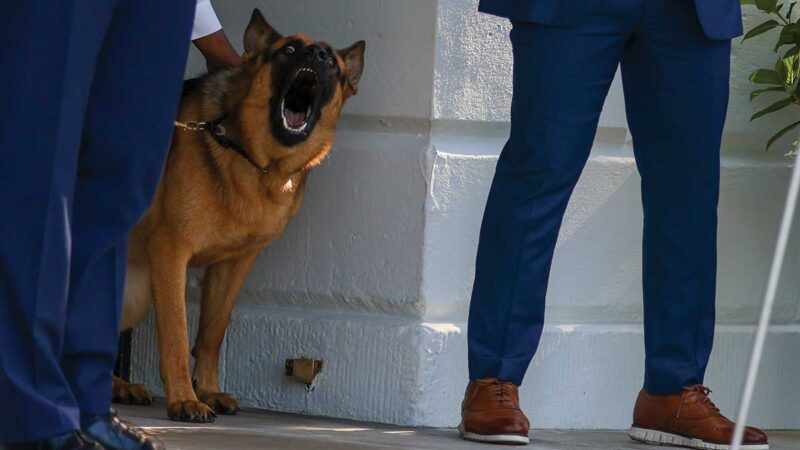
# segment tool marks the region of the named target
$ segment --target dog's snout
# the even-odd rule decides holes
[[[314,60],[319,61],[324,61],[328,57],[327,53],[324,48],[318,45],[314,44],[309,46],[305,49],[306,56]]]

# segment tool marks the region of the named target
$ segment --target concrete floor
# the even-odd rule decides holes
[[[146,407],[115,405],[123,417],[160,438],[169,450],[363,450],[370,449],[425,450],[478,449],[485,450],[498,447],[465,442],[458,437],[457,431],[449,429],[420,429],[254,410],[246,410],[236,416],[219,416],[214,424],[192,424],[168,421],[163,403],[159,403],[154,406]],[[531,431],[531,445],[525,449],[538,450],[592,449],[597,450],[653,450],[655,447],[634,443],[622,432]],[[786,432],[770,432],[771,450],[800,450],[800,431]]]

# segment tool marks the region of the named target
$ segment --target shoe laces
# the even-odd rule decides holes
[[[709,396],[714,391],[703,385],[698,384],[696,385],[688,386],[683,388],[684,395],[681,396],[681,400],[676,417],[680,417],[681,410],[684,404],[689,402],[694,403],[698,403],[706,408],[706,411],[713,413],[715,415],[719,415],[721,410],[712,402]]]
[[[501,402],[510,402],[514,399],[513,392],[513,385],[510,383],[497,381],[490,386],[491,392],[495,397],[497,401]]]

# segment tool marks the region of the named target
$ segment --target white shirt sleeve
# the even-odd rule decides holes
[[[220,30],[222,27],[210,1],[211,0],[197,0],[194,22],[191,38],[192,41],[204,37]]]

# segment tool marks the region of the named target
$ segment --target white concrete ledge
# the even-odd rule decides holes
[[[466,354],[466,330],[463,323],[431,323],[370,315],[328,313],[279,308],[237,308],[223,351],[221,380],[224,389],[236,395],[243,405],[266,409],[415,426],[452,427],[459,422],[461,396],[467,381]],[[643,337],[641,325],[592,324],[546,326],[539,351],[521,390],[522,404],[537,429],[624,429],[630,425],[633,402],[643,381]],[[796,398],[800,358],[785,357],[800,350],[800,325],[772,327],[750,421],[755,425],[773,429],[800,428],[800,403]],[[754,329],[750,326],[720,325],[706,383],[716,391],[713,398],[726,414],[735,414]],[[163,393],[158,376],[152,314],[145,327],[135,330],[133,378]],[[312,390],[283,375],[284,359],[302,356],[324,359],[325,366]],[[196,326],[197,308],[191,304],[192,329]]]

